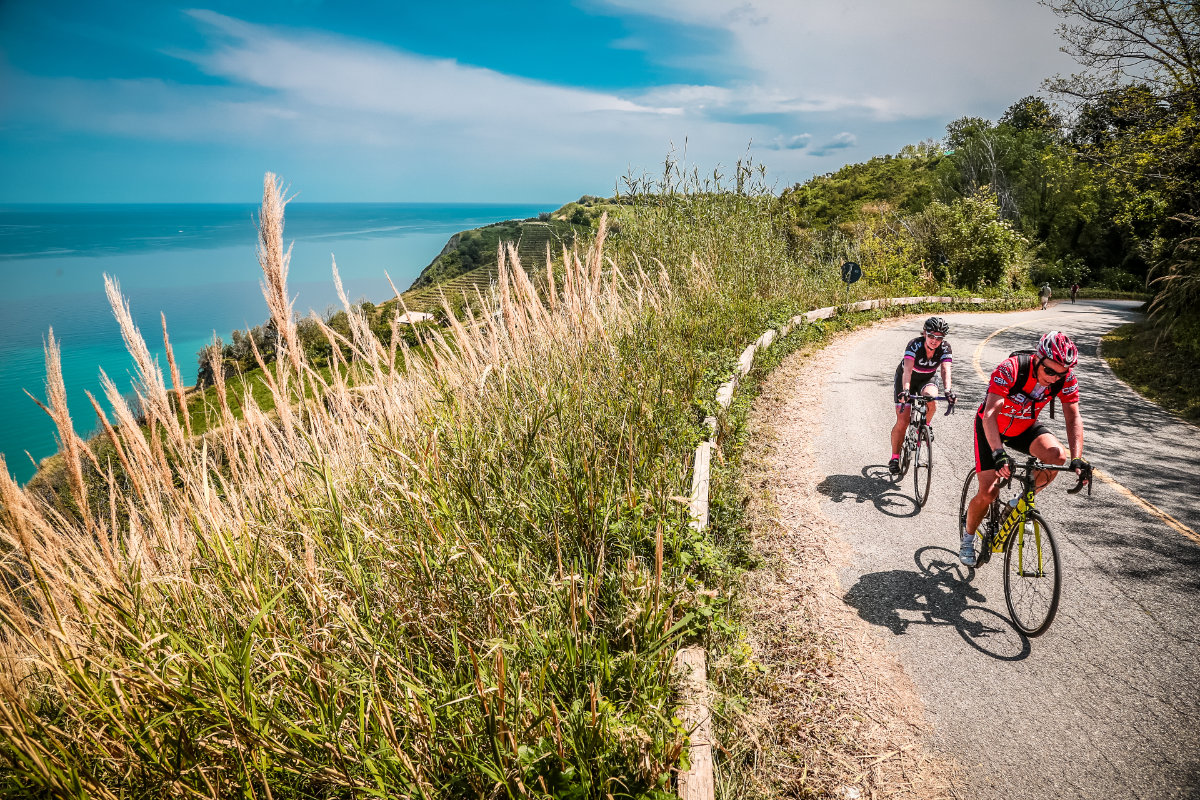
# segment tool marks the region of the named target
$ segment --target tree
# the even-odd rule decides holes
[[[1048,81],[1048,87],[1057,94],[1090,100],[1129,83],[1143,83],[1163,98],[1185,93],[1195,96],[1200,87],[1200,6],[1193,0],[1039,0],[1065,21],[1056,29],[1065,43],[1064,50],[1084,68],[1084,72],[1065,78],[1058,76]]]
[[[1010,106],[1001,117],[999,124],[1010,128],[1015,131],[1040,133],[1049,138],[1057,138],[1062,128],[1062,119],[1045,100],[1036,96],[1027,96]]]
[[[202,389],[215,384],[216,375],[214,369],[214,363],[221,363],[221,355],[224,349],[224,345],[220,337],[214,336],[213,342],[203,348],[197,353],[198,367],[196,386]]]
[[[1067,51],[1085,70],[1064,80],[1060,75],[1046,83],[1055,92],[1080,101],[1073,139],[1082,155],[1107,167],[1107,188],[1119,201],[1121,212],[1118,222],[1137,235],[1136,248],[1144,259],[1154,263],[1151,287],[1157,290],[1151,316],[1162,326],[1189,332],[1190,345],[1200,342],[1200,313],[1195,302],[1196,270],[1195,220],[1200,211],[1200,4],[1193,0],[1041,0],[1065,21],[1058,27]]]

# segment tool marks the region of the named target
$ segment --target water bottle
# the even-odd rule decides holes
[[[1031,537],[1034,533],[1034,529],[1032,519],[1027,516],[1024,525],[1024,534]],[[1021,496],[1016,496],[1007,501],[1007,505],[1013,510],[1008,513],[1015,513],[1018,506],[1021,500]]]

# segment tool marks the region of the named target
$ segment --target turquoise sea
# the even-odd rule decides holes
[[[123,388],[128,386],[132,366],[104,292],[104,273],[117,279],[145,338],[166,370],[159,312],[164,314],[184,382],[194,383],[199,350],[217,334],[228,342],[230,331],[263,323],[269,315],[259,287],[260,274],[255,251],[257,206],[236,204],[164,205],[46,205],[0,206],[0,415],[0,448],[10,473],[23,483],[33,475],[36,461],[56,452],[55,429],[49,419],[24,392],[45,400],[43,343],[50,328],[61,345],[70,408],[77,431],[88,434],[98,426],[84,390],[101,397],[99,376],[101,368]],[[403,292],[455,232],[509,219],[529,218],[556,205],[326,204],[293,202],[287,206],[284,239],[294,245],[288,281],[298,313],[322,312],[338,302],[331,275],[333,257],[350,301],[381,301],[393,296],[384,272]]]

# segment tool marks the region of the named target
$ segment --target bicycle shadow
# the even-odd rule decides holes
[[[1021,661],[1031,653],[1031,640],[1012,626],[1006,617],[981,605],[987,598],[968,581],[975,571],[968,570],[964,578],[955,551],[935,546],[925,546],[915,552],[916,570],[890,570],[865,574],[847,591],[843,598],[866,622],[888,628],[893,634],[903,635],[911,625],[952,626],[967,643],[980,652],[1002,661]]]
[[[860,475],[827,475],[817,486],[817,491],[838,503],[851,499],[858,503],[871,502],[881,513],[898,518],[914,517],[920,510],[913,497],[901,493],[900,482],[895,481],[885,465],[866,465]],[[911,483],[911,472],[904,477]]]

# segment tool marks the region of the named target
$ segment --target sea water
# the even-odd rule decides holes
[[[58,205],[0,206],[0,414],[0,448],[10,473],[21,483],[33,476],[36,462],[57,451],[54,424],[28,395],[46,402],[44,343],[50,328],[61,346],[63,371],[75,430],[85,435],[97,429],[96,417],[84,391],[101,399],[101,369],[124,391],[129,388],[132,365],[104,291],[104,274],[117,280],[141,332],[167,372],[160,314],[165,316],[174,354],[185,384],[195,383],[199,351],[217,335],[229,343],[231,331],[261,324],[270,317],[260,287],[261,274],[256,257],[256,205]],[[387,277],[403,292],[456,232],[503,220],[531,218],[553,205],[441,204],[323,204],[292,202],[286,208],[284,242],[293,246],[288,282],[297,314],[324,313],[339,303],[331,274],[334,259],[349,301],[382,301],[394,296]]]

